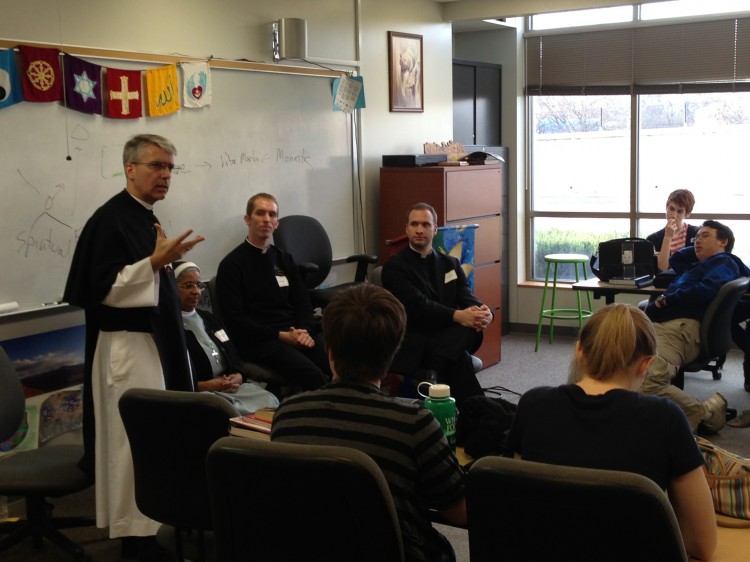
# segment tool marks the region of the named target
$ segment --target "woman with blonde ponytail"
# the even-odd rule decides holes
[[[650,320],[640,309],[624,304],[612,304],[596,311],[583,327],[576,345],[572,380],[577,382],[556,387],[536,387],[522,395],[508,441],[509,450],[518,458],[553,464],[634,472],[650,478],[667,491],[679,523],[687,553],[697,560],[711,560],[716,546],[716,525],[711,495],[702,470],[703,460],[685,415],[675,403],[666,398],[643,395],[638,391],[656,351],[656,337]]]

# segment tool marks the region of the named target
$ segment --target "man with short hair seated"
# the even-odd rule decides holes
[[[434,371],[438,382],[448,384],[459,408],[466,398],[484,394],[475,374],[471,355],[482,342],[483,332],[494,320],[492,312],[471,293],[465,273],[457,259],[433,250],[432,243],[437,230],[437,213],[433,207],[425,203],[417,203],[408,211],[406,229],[409,246],[385,262],[382,272],[382,285],[397,297],[407,311],[407,329],[404,341],[391,366],[391,372],[420,379],[426,377],[426,372]]]
[[[699,353],[700,323],[708,306],[725,283],[743,276],[750,276],[750,270],[740,259],[731,254],[735,239],[731,229],[718,221],[708,220],[700,228],[693,247],[684,248],[670,257],[669,266],[678,274],[662,295],[650,301],[645,312],[654,323],[657,337],[657,356],[651,365],[640,390],[646,394],[666,396],[676,402],[686,414],[692,429],[696,431],[700,423],[707,430],[717,432],[726,424],[727,401],[720,393],[716,393],[704,402],[700,402],[671,383],[681,366],[693,361]]]
[[[428,509],[435,509],[452,524],[466,525],[465,477],[438,421],[420,402],[409,402],[386,396],[380,389],[381,382],[403,337],[406,318],[403,306],[387,290],[372,284],[361,284],[338,293],[324,311],[323,322],[324,339],[333,374],[333,381],[322,388],[295,395],[282,402],[274,417],[271,437],[273,441],[351,447],[367,453],[382,470],[391,492],[399,519],[407,562],[455,562],[455,555],[449,542],[431,525]]]

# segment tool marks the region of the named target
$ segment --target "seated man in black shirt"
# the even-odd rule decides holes
[[[425,203],[417,203],[409,210],[406,227],[409,246],[385,262],[382,274],[383,286],[396,296],[407,311],[407,331],[404,341],[391,366],[391,372],[421,378],[419,371],[434,371],[438,381],[449,385],[459,407],[465,398],[484,394],[475,374],[470,354],[481,345],[483,332],[493,320],[492,312],[470,292],[466,276],[457,258],[433,251],[432,242],[437,230],[437,213],[433,207]]]
[[[307,390],[321,387],[330,377],[330,368],[320,337],[313,329],[313,310],[303,281],[296,264],[289,254],[271,244],[271,238],[279,223],[277,200],[271,194],[259,193],[250,198],[247,204],[245,219],[248,229],[248,237],[220,262],[216,280],[222,318],[235,345],[243,358],[272,369],[288,380],[290,386]]]

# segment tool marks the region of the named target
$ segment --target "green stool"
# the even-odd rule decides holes
[[[568,308],[555,308],[558,268],[558,264],[573,264],[576,282],[580,281],[579,272],[579,264],[583,275],[583,279],[586,279],[586,264],[590,261],[587,256],[579,254],[549,254],[544,257],[546,264],[545,282],[541,304],[537,330],[535,351],[537,351],[541,337],[542,323],[545,318],[550,319],[549,340],[553,343],[554,325],[554,320],[578,320],[580,330],[583,324],[583,319],[592,316],[592,308],[591,295],[587,291],[588,309],[583,309],[581,301],[581,291],[576,291],[578,309]],[[550,272],[550,268],[554,263],[552,285],[551,308],[545,309]]]

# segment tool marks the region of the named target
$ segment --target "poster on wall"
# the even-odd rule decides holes
[[[57,330],[5,340],[0,343],[11,361],[22,384],[26,400],[26,409],[23,421],[16,434],[0,444],[0,456],[10,452],[36,448],[64,433],[80,429],[82,422],[82,388],[84,369],[85,324]]]

